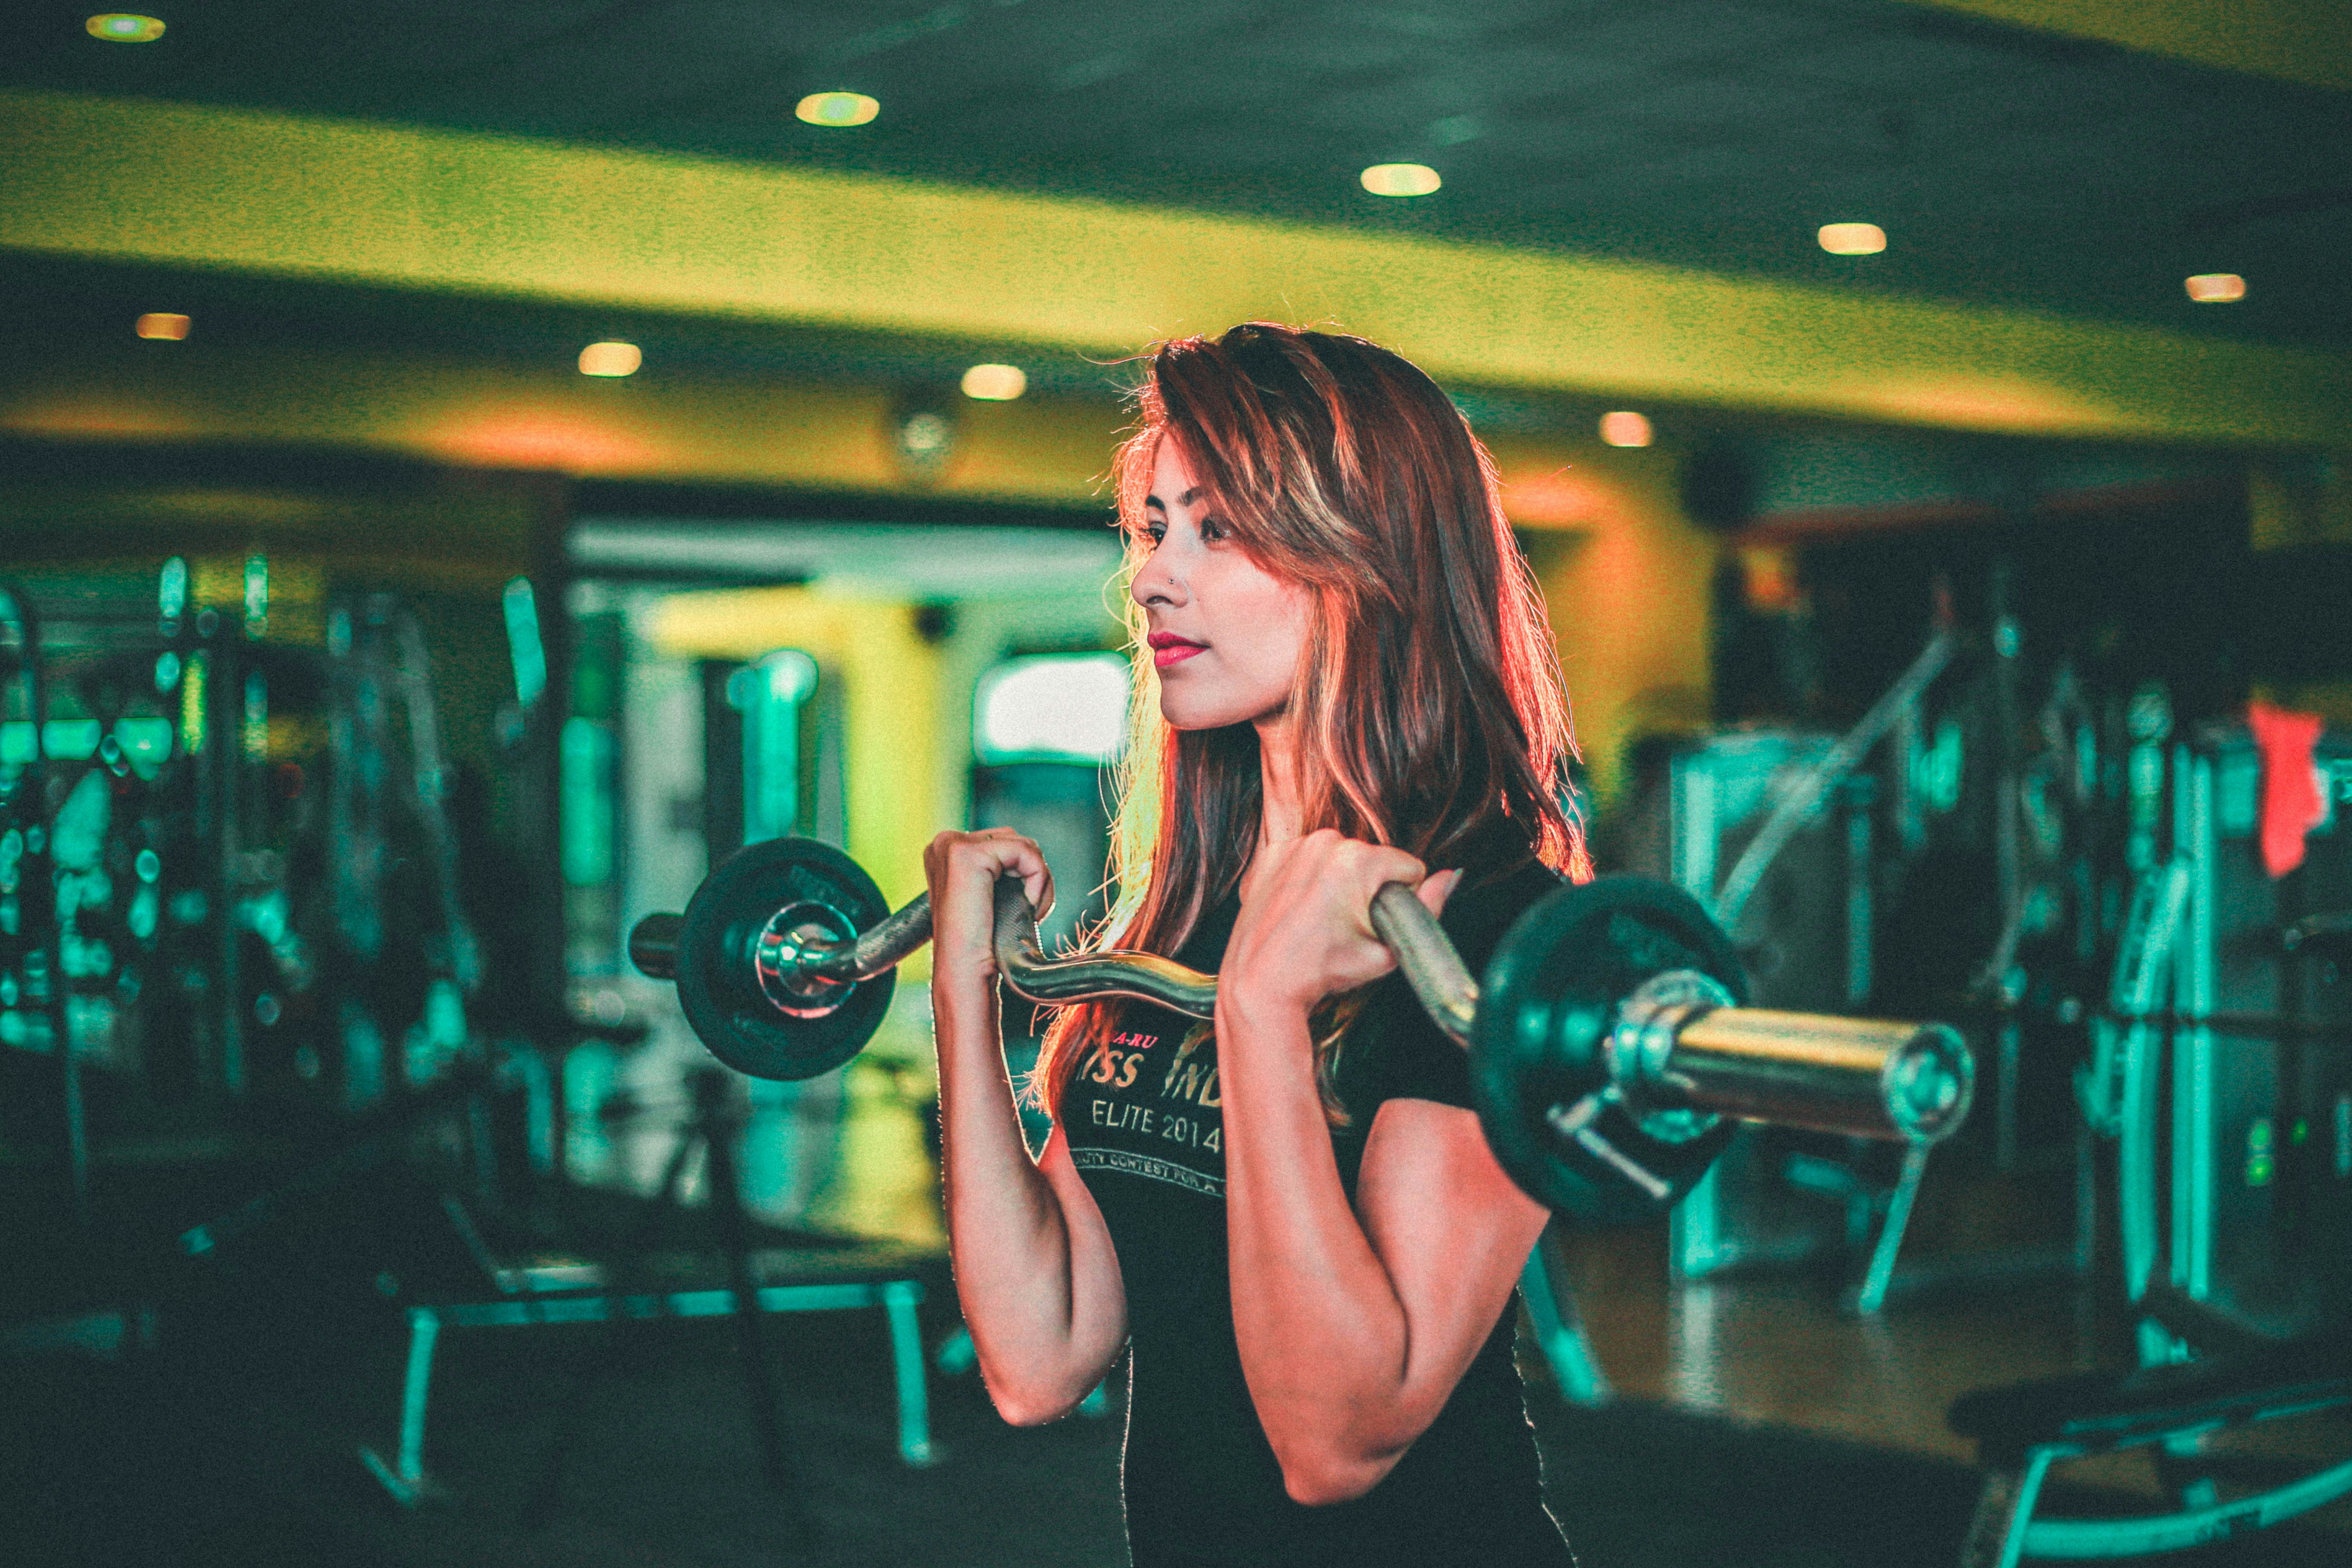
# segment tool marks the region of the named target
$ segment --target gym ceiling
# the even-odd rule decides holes
[[[1098,358],[1223,304],[1387,331],[1456,381],[1502,389],[1622,386],[1663,396],[1993,427],[2341,444],[2348,426],[2325,412],[2352,384],[2352,10],[2340,0],[2179,0],[2152,17],[2134,0],[1479,0],[1364,5],[1338,0],[860,0],[754,5],[715,0],[564,0],[490,5],[440,0],[204,0],[152,45],[100,42],[72,6],[24,6],[0,71],[0,116],[37,126],[43,179],[58,182],[57,131],[275,160],[292,142],[239,142],[259,120],[191,118],[184,105],[459,134],[475,154],[534,145],[664,159],[593,167],[648,169],[647,233],[614,236],[618,268],[667,238],[692,249],[686,219],[748,188],[713,174],[698,207],[653,190],[685,164],[796,177],[787,203],[887,251],[910,208],[877,217],[879,187],[971,195],[957,220],[977,231],[1063,216],[1025,284],[1082,300],[1055,320],[943,310],[920,320],[836,297],[762,298],[715,273],[668,290],[638,279],[545,280],[531,256],[441,276],[428,263],[389,265],[363,217],[316,236],[317,268],[283,254],[208,264],[188,245],[108,240],[22,205],[0,227],[31,289],[58,300],[175,277],[226,310],[376,321],[403,340],[457,339],[504,353],[616,319],[674,353],[744,372],[900,377],[1025,339],[1070,352],[1028,357],[1035,390],[1100,388]],[[1501,258],[1487,292],[1543,302],[1489,332],[1428,332],[1308,281],[1259,299],[1096,307],[1120,269],[1168,268],[1176,244],[1273,263],[1264,236],[1297,237],[1303,279],[1407,258],[1388,294],[1423,286],[1426,315],[1461,319],[1465,302],[1417,283],[1446,255]],[[1874,341],[1931,341],[1920,375],[1950,359],[1958,383],[2041,356],[2075,365],[2052,383],[2163,382],[2213,405],[2285,400],[2272,423],[2090,405],[2064,384],[2045,406],[1979,390],[1883,406],[1804,391],[1823,378],[1802,342],[1864,323]],[[1769,387],[1719,369],[1601,358],[1551,369],[1509,344],[1570,336],[1557,319],[1579,289],[1577,330],[1606,333],[1592,307],[1615,299],[1634,335],[1650,310],[1734,338],[1771,327],[1749,359],[1785,359]],[[869,94],[880,113],[856,128],[801,123],[794,103],[820,90]],[[1403,200],[1367,194],[1359,172],[1391,161],[1435,168],[1442,189]],[[1822,224],[1879,224],[1885,253],[1834,257],[1815,242]],[[2192,302],[2182,280],[2210,271],[2242,274],[2248,295],[2230,305]],[[142,172],[112,146],[101,180],[171,190],[173,161]],[[958,282],[937,255],[908,299]],[[299,225],[265,195],[250,224]],[[904,268],[880,249],[843,268]],[[353,164],[355,206],[377,176]],[[158,231],[197,217],[158,210]]]

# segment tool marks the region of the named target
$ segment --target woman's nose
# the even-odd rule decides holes
[[[1162,553],[1156,552],[1137,573],[1130,585],[1130,597],[1137,605],[1147,606],[1155,602],[1175,605],[1182,603],[1182,589],[1175,575],[1169,570]]]

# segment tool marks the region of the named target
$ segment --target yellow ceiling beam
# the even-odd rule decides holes
[[[2211,67],[2340,90],[2352,90],[2352,0],[1912,0],[2022,27],[2100,41]]]
[[[71,359],[0,341],[0,430],[53,438],[234,444],[276,443],[319,448],[368,448],[470,468],[558,471],[580,478],[669,479],[866,492],[929,490],[974,499],[1070,504],[1097,499],[1121,417],[1107,404],[1034,395],[1008,404],[957,400],[952,453],[941,472],[919,482],[899,467],[892,450],[893,392],[887,386],[713,375],[655,363],[626,380],[581,375],[560,355],[534,364],[330,342],[306,350],[220,340],[197,328],[187,342],[141,342],[121,321],[116,336]]]
[[[1119,354],[1160,337],[1260,317],[1338,323],[1395,346],[1445,380],[2021,433],[2287,446],[2352,442],[2352,357],[2048,316],[1546,253],[899,181],[176,104],[30,92],[0,94],[0,248],[332,279],[423,290],[575,301]]]

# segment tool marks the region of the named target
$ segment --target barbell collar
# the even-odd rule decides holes
[[[1717,979],[1697,969],[1681,968],[1654,973],[1617,1004],[1615,1026],[1601,1043],[1610,1086],[1648,1136],[1667,1143],[1684,1143],[1706,1133],[1720,1118],[1720,1109],[1695,1104],[1671,1075],[1674,1051],[1683,1026],[1712,1011],[1738,1005],[1733,992]]]

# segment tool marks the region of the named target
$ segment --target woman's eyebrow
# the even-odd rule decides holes
[[[1202,492],[1201,487],[1193,487],[1180,493],[1177,499],[1177,504],[1185,507],[1192,507]],[[1166,503],[1156,495],[1147,495],[1144,503],[1147,508],[1158,508],[1164,512],[1169,510]]]

